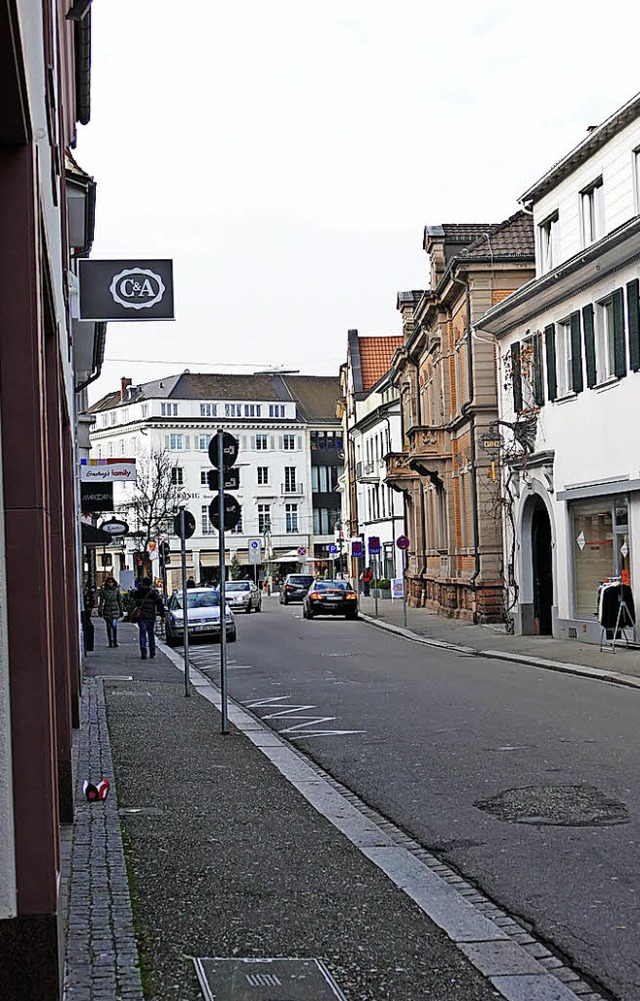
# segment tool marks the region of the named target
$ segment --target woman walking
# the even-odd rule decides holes
[[[119,587],[114,577],[110,576],[106,578],[104,585],[100,593],[98,613],[105,620],[109,647],[118,647],[117,636],[117,620],[123,616],[123,605]]]
[[[155,621],[156,615],[164,615],[164,607],[160,595],[153,586],[151,578],[145,577],[142,581],[141,586],[132,593],[132,599],[134,603],[134,608],[132,614],[132,620],[138,623],[139,632],[141,659],[147,659],[147,645],[150,658],[154,658],[156,654],[155,641]]]

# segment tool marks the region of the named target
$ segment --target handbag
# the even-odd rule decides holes
[[[129,622],[135,623],[139,621],[142,617],[142,610],[141,606],[137,606],[130,611],[128,618]]]

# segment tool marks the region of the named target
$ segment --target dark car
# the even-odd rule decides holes
[[[208,588],[187,589],[188,613],[188,631],[190,640],[198,637],[219,639],[221,631],[220,622],[220,596],[218,591]],[[176,591],[170,599],[165,612],[165,634],[167,644],[173,647],[184,639],[183,591]],[[226,609],[226,636],[228,642],[235,642],[237,637],[236,625],[233,613],[227,604]]]
[[[292,601],[302,601],[308,589],[314,583],[314,578],[312,575],[298,574],[288,574],[281,589],[279,600],[281,604],[287,604]]]
[[[318,615],[343,615],[348,619],[358,619],[358,598],[357,593],[350,583],[344,580],[317,580],[309,589],[303,599],[303,618],[310,619]]]

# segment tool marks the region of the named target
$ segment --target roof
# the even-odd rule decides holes
[[[282,376],[283,380],[289,388],[292,396],[297,402],[300,415],[307,423],[325,422],[338,423],[335,415],[337,401],[341,398],[340,381],[338,376]]]
[[[392,357],[395,351],[403,345],[404,341],[403,336],[369,336],[359,338],[360,363],[361,367],[363,391],[368,392],[389,370]]]
[[[636,94],[624,105],[598,126],[590,130],[585,138],[520,196],[518,200],[522,203],[530,203],[539,199],[558,184],[601,148],[614,136],[640,116],[640,94]]]
[[[534,257],[535,251],[535,241],[533,221],[532,216],[528,213],[520,210],[502,222],[491,227],[460,252],[463,257]]]

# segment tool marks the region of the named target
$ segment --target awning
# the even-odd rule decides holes
[[[82,545],[92,546],[105,545],[110,545],[113,541],[113,537],[107,532],[85,522],[81,522],[81,539]]]

